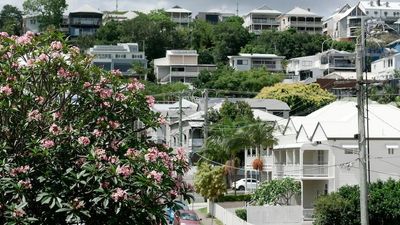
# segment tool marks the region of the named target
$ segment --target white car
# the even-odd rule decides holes
[[[259,181],[258,181],[255,179],[251,178],[247,178],[247,182],[246,184],[246,179],[241,179],[237,181],[236,182],[236,187],[234,182],[233,184],[232,182],[232,189],[241,190],[255,190],[258,185],[259,185]]]

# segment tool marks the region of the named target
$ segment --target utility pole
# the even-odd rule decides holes
[[[204,96],[205,101],[204,104],[204,143],[203,145],[205,146],[207,142],[208,134],[208,91],[209,90],[205,89]]]
[[[116,12],[118,12],[118,0],[116,0]]]
[[[368,216],[368,188],[367,179],[366,156],[366,149],[365,126],[365,117],[364,113],[365,103],[365,94],[363,74],[364,68],[363,62],[364,54],[364,20],[362,20],[361,26],[362,26],[361,33],[361,40],[362,41],[358,40],[356,46],[356,61],[357,85],[358,89],[357,96],[358,120],[358,131],[359,153],[359,161],[360,183],[360,207],[361,225],[368,225],[369,221]]]
[[[237,0],[236,3],[236,16],[239,16],[239,2],[238,1],[240,0]]]
[[[183,136],[182,119],[182,104],[183,92],[181,92],[179,96],[179,146],[182,147],[183,147]]]

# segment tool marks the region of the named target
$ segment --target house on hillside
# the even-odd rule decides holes
[[[198,64],[198,55],[196,50],[166,50],[166,57],[157,59],[154,59],[154,71],[156,78],[159,83],[170,83],[175,82],[190,83],[199,76],[200,71],[205,70],[212,71],[216,69],[216,65],[212,64]]]
[[[264,5],[247,13],[247,14],[243,16],[244,21],[243,26],[250,32],[258,35],[260,34],[265,30],[278,30],[279,26],[279,22],[277,21],[278,15],[279,17],[282,13],[280,11],[272,9],[265,5]]]
[[[225,20],[230,17],[235,16],[235,14],[234,13],[215,11],[210,11],[206,12],[199,12],[197,16],[196,14],[196,19],[203,20],[211,24],[216,24]]]
[[[116,45],[96,45],[88,50],[88,53],[94,56],[92,63],[97,66],[109,71],[112,70],[120,70],[124,76],[133,76],[137,77],[138,75],[133,69],[134,63],[139,63],[143,68],[147,68],[147,60],[144,52],[139,50],[139,45],[136,43],[119,43]]]
[[[333,49],[331,49],[315,55],[295,58],[289,59],[286,71],[289,77],[294,81],[302,81],[315,82],[317,78],[321,78],[322,77],[333,72],[341,73],[342,72],[352,72],[355,74],[356,69],[355,64],[355,53],[352,53],[344,51],[340,51]]]
[[[322,16],[320,16],[315,13],[310,11],[310,9],[303,9],[299,7],[296,7],[291,10],[281,15],[277,18],[279,22],[279,30],[284,31],[290,29],[294,29],[299,32],[305,32],[313,34],[322,34]]]
[[[336,101],[306,116],[289,118],[284,125],[281,123],[275,134],[279,142],[273,146],[271,156],[263,156],[264,162],[272,162],[272,179],[291,177],[301,182],[301,197],[299,206],[303,213],[301,221],[312,221],[314,202],[317,197],[336,191],[344,185],[357,185],[359,181],[358,154],[359,149],[357,136],[358,132],[358,115],[356,102],[348,101]],[[392,177],[399,178],[400,172],[397,165],[400,165],[400,120],[400,109],[394,106],[374,103],[370,103],[368,107],[369,113],[369,162],[370,170],[369,175],[372,182],[379,180],[386,180]],[[285,206],[279,206],[282,212],[289,208]]]
[[[69,34],[71,37],[86,36],[94,35],[98,29],[99,29],[102,24],[102,20],[103,14],[102,12],[94,8],[89,5],[84,5],[79,8],[70,12],[69,15]]]
[[[170,16],[171,20],[179,25],[179,26],[188,27],[190,22],[192,22],[192,12],[177,5],[169,9],[166,9],[165,12]]]
[[[239,53],[239,55],[237,56],[228,56],[229,61],[229,65],[236,70],[241,71],[247,71],[251,69],[263,67],[272,72],[281,72],[284,70],[282,66],[282,62],[285,57],[283,56],[278,56],[274,54],[261,54],[253,53],[255,54],[245,53]]]
[[[371,76],[378,80],[385,80],[394,79],[395,77],[396,70],[400,70],[400,53],[396,53],[382,58],[375,61],[371,63]]]

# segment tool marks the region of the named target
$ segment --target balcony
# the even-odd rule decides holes
[[[190,146],[195,147],[202,147],[204,142],[204,139],[198,138],[200,139],[191,139],[191,141]]]
[[[175,71],[171,71],[170,74],[171,77],[198,77],[199,73],[200,72],[187,72]]]
[[[327,164],[323,165],[311,164],[313,165],[303,165],[303,169],[302,174],[303,177],[328,177],[328,166]]]
[[[253,17],[252,22],[253,24],[268,25],[278,26],[279,24],[279,22],[271,19],[254,19]]]
[[[295,178],[297,178],[301,177],[301,166],[298,164],[287,165],[285,164],[275,164],[273,168],[273,173],[278,177],[282,177],[287,176]]]

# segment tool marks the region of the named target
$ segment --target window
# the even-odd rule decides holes
[[[126,55],[124,54],[117,54],[116,53],[115,58],[126,58]]]
[[[132,57],[134,59],[141,59],[144,57],[140,54],[133,54]]]
[[[241,60],[237,60],[237,65],[247,65],[248,64],[248,60],[244,60],[240,59]]]
[[[398,145],[386,145],[387,150],[389,155],[393,155],[395,152],[399,147]]]
[[[36,20],[35,19],[31,19],[30,22],[32,24],[36,24]]]
[[[384,12],[385,17],[387,17],[388,13],[389,12]]]
[[[358,145],[342,145],[343,151],[344,149],[344,154],[358,154]]]
[[[378,11],[374,11],[374,14],[377,15],[378,13]]]
[[[388,67],[393,67],[393,59],[388,59]]]

